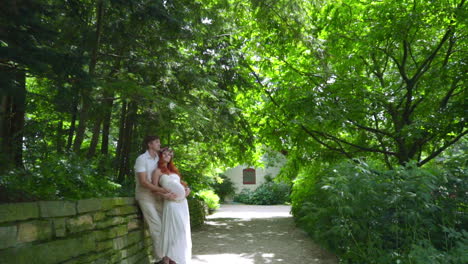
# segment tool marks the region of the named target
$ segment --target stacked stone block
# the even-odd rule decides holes
[[[75,201],[45,201],[25,203],[6,204],[0,205],[0,263],[8,264],[39,263],[150,263],[152,243],[138,208],[133,198],[107,198],[103,199],[91,199]]]
[[[0,264],[14,264],[31,263],[38,264],[61,263],[65,264],[90,263],[102,263],[145,264],[153,260],[152,253],[152,242],[148,231],[134,198],[127,197],[92,199],[73,201],[44,201],[24,203],[0,204]],[[192,197],[189,202],[192,229],[204,224],[206,212],[206,207],[203,202]]]

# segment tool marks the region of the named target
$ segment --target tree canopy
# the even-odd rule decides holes
[[[217,3],[185,1],[102,1],[9,1],[2,13],[0,52],[2,81],[1,121],[2,169],[21,168],[32,171],[48,159],[73,154],[91,161],[101,161],[103,169],[113,181],[120,183],[133,182],[132,169],[134,160],[141,151],[140,141],[146,134],[158,134],[161,138],[163,145],[170,144],[179,152],[180,165],[185,173],[192,175],[193,185],[204,184],[203,175],[213,173],[214,169],[255,160],[255,141],[249,124],[237,106],[234,95],[241,83],[234,70],[235,59],[230,55],[229,38],[224,35],[226,22],[218,13]]]
[[[419,166],[424,165],[467,134],[465,101],[467,73],[466,58],[467,44],[466,5],[463,1],[253,1],[245,13],[251,29],[240,32],[239,37],[244,39],[244,66],[251,75],[250,80],[257,89],[255,100],[262,102],[261,106],[257,106],[251,110],[262,114],[257,119],[260,134],[274,142],[279,149],[293,149],[326,157],[334,152],[351,159],[373,155],[384,161],[389,168],[415,160]]]
[[[260,165],[262,152],[283,153],[287,161],[276,181],[263,184],[252,194],[240,193],[261,203],[266,200],[291,201],[292,212],[298,223],[321,244],[340,256],[345,263],[466,263],[467,220],[466,139],[468,53],[467,0],[337,0],[61,0],[6,0],[0,3],[0,203],[37,200],[70,199],[111,196],[131,196],[134,188],[133,163],[142,150],[141,141],[147,135],[160,135],[162,143],[175,149],[175,162],[195,193],[216,206],[218,196],[212,191],[217,173],[239,164]]]
[[[116,0],[24,1],[10,0],[1,11],[0,40],[1,105],[2,171],[13,167],[31,169],[47,158],[75,154],[86,160],[107,160],[114,165],[106,171],[117,182],[131,181],[133,160],[140,151],[139,141],[146,134],[159,134],[164,144],[174,145],[180,154],[180,164],[189,174],[200,175],[218,168],[257,161],[261,146],[288,155],[293,163],[297,161],[377,158],[389,168],[415,160],[419,166],[428,163],[466,135],[466,89],[467,11],[465,0],[421,1],[246,1],[211,0],[189,1],[120,1]],[[204,182],[203,177],[194,177],[194,182]]]

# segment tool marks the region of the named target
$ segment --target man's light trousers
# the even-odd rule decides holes
[[[139,205],[144,217],[145,222],[147,223],[150,234],[152,239],[153,245],[153,249],[155,256],[156,260],[162,259],[162,253],[160,249],[161,237],[162,224],[161,217],[162,212],[161,207],[162,206],[155,201],[138,200]]]

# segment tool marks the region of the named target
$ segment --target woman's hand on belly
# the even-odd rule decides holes
[[[162,196],[163,198],[169,200],[175,200],[177,197],[177,195],[171,192],[166,192],[168,193],[162,194]]]

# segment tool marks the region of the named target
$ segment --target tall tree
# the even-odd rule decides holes
[[[136,146],[145,134],[157,134],[175,146],[182,146],[187,153],[184,168],[201,178],[205,169],[213,169],[216,164],[221,166],[251,159],[255,140],[236,100],[236,93],[247,82],[235,71],[240,53],[236,51],[240,42],[231,38],[230,18],[222,10],[230,7],[227,1],[179,1],[175,2],[157,1],[80,1],[72,0],[51,5],[42,4],[43,9],[39,13],[52,34],[39,45],[53,55],[46,58],[52,60],[40,72],[25,62],[22,67],[26,70],[26,90],[34,96],[26,98],[26,148],[39,151],[27,153],[26,164],[30,168],[48,159],[68,155],[70,151],[83,157],[84,152],[92,165],[99,144],[102,152],[115,161],[114,179],[124,182],[131,173],[131,163],[140,150]],[[10,21],[12,26],[21,28],[20,23]]]
[[[287,142],[291,146],[301,146],[310,153],[332,151],[352,158],[370,155],[379,156],[390,168],[394,163],[403,164],[415,159],[418,165],[424,165],[468,133],[466,128],[464,95],[467,89],[466,57],[468,29],[466,25],[467,10],[465,0],[453,1],[446,0],[434,2],[416,1],[381,2],[365,1],[348,1],[344,2],[326,1],[253,1],[251,5],[244,4],[250,11],[243,23],[252,24],[251,31],[238,35],[245,39],[245,66],[252,79],[260,90],[263,97],[255,99],[263,102],[261,113],[262,135],[274,134],[272,141],[279,145]]]
[[[96,3],[96,10],[95,35],[92,42],[90,54],[89,71],[89,76],[93,77],[95,76],[96,66],[98,59],[98,55],[100,47],[103,32],[104,6],[104,0],[98,0]],[[79,124],[76,133],[73,149],[76,152],[80,150],[84,137],[86,129],[86,125],[89,118],[89,113],[91,106],[91,98],[92,86],[87,85],[82,88],[81,93],[81,106],[79,118]],[[99,127],[100,123],[95,126]]]
[[[3,148],[1,152],[7,154],[6,160],[14,160],[17,166],[22,165],[22,138],[25,109],[25,104],[27,97],[26,77],[33,76],[47,77],[58,82],[66,82],[62,76],[74,76],[82,74],[78,58],[58,47],[59,41],[58,29],[53,19],[58,15],[57,10],[60,6],[39,1],[21,1],[9,0],[2,4],[0,12],[0,69],[2,113],[1,120],[2,133],[1,138]],[[70,64],[65,67],[61,64],[66,61]]]

